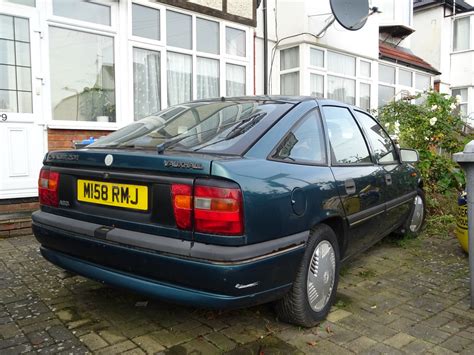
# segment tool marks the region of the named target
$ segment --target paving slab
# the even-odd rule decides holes
[[[424,237],[403,247],[392,239],[381,242],[343,267],[336,303],[326,320],[314,328],[306,329],[279,322],[270,304],[240,310],[224,311],[212,311],[172,305],[66,273],[43,259],[39,253],[39,245],[31,235],[0,240],[0,354],[13,354],[24,352],[40,353],[107,354],[111,353],[138,354],[164,353],[169,354],[257,354],[294,354],[359,353],[374,354],[387,353],[474,354],[474,311],[469,308],[468,260],[453,237]]]

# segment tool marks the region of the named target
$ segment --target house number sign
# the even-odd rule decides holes
[[[0,115],[0,117],[2,121],[6,121],[8,117],[7,114],[4,113]]]

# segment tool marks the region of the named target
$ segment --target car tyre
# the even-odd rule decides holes
[[[312,327],[316,325],[326,317],[335,299],[339,276],[340,257],[338,243],[336,235],[330,227],[324,224],[322,224],[313,228],[311,233],[308,239],[304,256],[297,272],[295,280],[290,291],[281,299],[276,302],[275,306],[277,314],[280,320],[297,325],[305,327]]]

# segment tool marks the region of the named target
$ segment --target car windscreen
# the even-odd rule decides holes
[[[231,146],[244,139],[248,132],[260,125],[266,126],[265,121],[272,120],[279,116],[292,105],[273,101],[213,101],[211,102],[195,102],[171,107],[154,115],[149,116],[122,128],[88,146],[88,148],[115,148],[159,149],[168,150],[203,151],[224,152]]]

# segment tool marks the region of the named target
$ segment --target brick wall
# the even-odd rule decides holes
[[[87,139],[91,137],[98,138],[105,135],[111,133],[111,131],[95,130],[80,130],[58,129],[48,129],[48,150],[58,150],[69,149],[73,148],[73,141],[81,141]]]
[[[39,208],[38,198],[34,197],[35,198],[28,198],[6,199],[0,200],[0,214],[26,212],[36,210]]]

